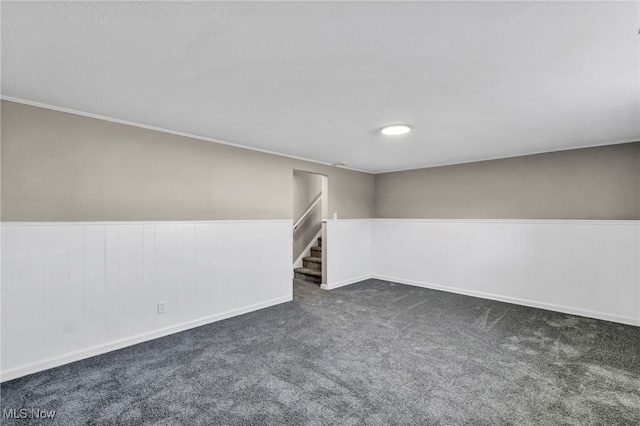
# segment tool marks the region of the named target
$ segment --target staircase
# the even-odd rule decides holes
[[[309,256],[303,257],[303,267],[294,269],[294,278],[318,284],[322,284],[322,237],[319,237],[317,241],[317,245],[310,248],[311,255]]]

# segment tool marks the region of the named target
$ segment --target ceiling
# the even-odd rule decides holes
[[[17,99],[84,112],[326,163],[346,162],[346,167],[376,173],[640,140],[640,2],[134,2],[2,2],[2,94],[5,99]],[[392,123],[408,123],[414,128],[410,134],[396,138],[379,134],[380,127]]]

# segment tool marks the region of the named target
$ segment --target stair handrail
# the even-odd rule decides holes
[[[297,228],[306,218],[313,209],[320,201],[322,197],[322,192],[320,192],[311,203],[310,206],[300,218],[293,226],[293,231],[297,230]]]

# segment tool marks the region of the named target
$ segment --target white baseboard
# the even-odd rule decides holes
[[[17,378],[91,357],[127,347],[140,343],[166,336],[197,327],[233,317],[265,308],[290,301],[292,300],[292,296],[285,296],[274,299],[247,306],[237,309],[172,326],[100,345],[67,354],[5,371],[0,372],[0,382],[8,381]]]
[[[322,236],[322,228],[313,238],[310,242],[293,264],[293,269],[300,267],[302,267],[303,263],[303,257],[307,256],[307,254],[313,246],[317,243],[317,239]]]
[[[540,302],[505,296],[456,288],[452,287],[380,275],[372,274],[374,275],[366,275],[334,283],[326,284],[322,284],[321,288],[325,290],[331,290],[359,282],[369,279],[377,279],[402,284],[442,291],[446,292],[508,303],[535,308],[591,318],[619,323],[636,326],[640,326],[640,318],[627,317],[566,306]]]
[[[364,275],[362,276],[361,276],[333,283],[323,284],[322,283],[320,287],[325,290],[332,290],[341,287],[356,283],[361,281],[366,280],[371,278],[371,275]]]
[[[428,283],[409,280],[393,277],[378,275],[372,275],[371,278],[403,284],[464,295],[503,302],[535,308],[543,309],[558,312],[586,317],[603,320],[630,325],[640,326],[640,318],[626,317],[565,306],[533,301],[505,296],[456,288]]]

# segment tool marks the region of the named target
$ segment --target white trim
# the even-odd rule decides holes
[[[591,225],[640,225],[640,220],[631,219],[629,220],[600,220],[570,219],[421,219],[387,218],[373,218],[373,222],[414,223],[485,223],[508,224],[542,224],[547,225],[552,224]]]
[[[317,241],[317,239],[321,237],[322,233],[322,229],[320,229],[303,251],[293,264],[294,269],[302,266],[303,263],[302,260],[307,254]]]
[[[375,219],[373,218],[355,218],[351,219],[323,219],[322,222],[325,223],[338,223],[349,222],[366,221],[370,221]]]
[[[634,219],[625,220],[589,219],[468,219],[462,218],[456,219],[416,218],[356,218],[354,219],[323,219],[322,223],[332,223],[355,222],[359,221],[386,222],[400,223],[404,222],[409,223],[473,223],[520,224],[562,224],[585,225],[626,225],[635,224],[640,225],[640,220]]]
[[[377,222],[414,223],[489,223],[512,224],[563,224],[586,225],[625,225],[636,224],[640,226],[640,220],[633,219],[625,220],[610,220],[560,219],[432,219],[386,218],[359,218],[355,219],[323,219],[322,223],[369,221]],[[148,220],[132,221],[80,221],[22,222],[0,221],[0,226],[89,226],[112,225],[130,225],[151,224],[155,225],[192,223],[197,224],[230,223],[272,223],[283,222],[293,223],[292,219],[250,219],[246,220],[228,219],[218,219],[214,220],[164,220],[152,221]]]
[[[322,190],[314,199],[309,207],[298,220],[294,223],[293,228],[294,233],[296,231],[298,226],[302,223],[307,216],[322,199]]]
[[[197,327],[254,311],[279,304],[291,301],[293,297],[285,296],[215,315],[210,316],[157,330],[152,331],[116,341],[63,355],[63,356],[48,359],[17,368],[0,372],[0,382],[6,381],[84,359],[116,350]]]
[[[361,276],[333,283],[323,284],[322,283],[320,287],[325,290],[331,290],[359,282],[372,278],[372,276],[370,275],[363,275]]]
[[[322,271],[321,278],[321,289],[323,285],[326,287],[326,282],[328,274],[327,261],[328,258],[327,253],[327,226],[325,222],[322,222],[321,225],[322,249],[321,254],[322,252],[322,260],[321,267]]]
[[[268,150],[239,144],[194,134],[144,124],[120,119],[103,115],[90,113],[72,109],[13,97],[4,95],[0,95],[0,99],[3,100],[55,111],[72,114],[105,121],[166,133],[188,138],[206,141],[238,148],[250,150],[272,155],[280,156],[327,166],[371,174],[371,172],[344,166],[337,166],[330,163]]]
[[[493,294],[468,290],[428,283],[409,280],[373,274],[371,278],[418,287],[425,288],[486,299],[535,308],[581,316],[631,325],[640,326],[640,318],[618,316],[600,312],[585,310],[577,308],[534,301],[506,296],[502,296]]]
[[[187,223],[192,224],[236,223],[276,223],[280,222],[285,223],[292,223],[292,219],[273,219],[241,220],[237,220],[186,220],[164,221],[93,221],[55,222],[8,222],[6,221],[0,222],[0,226],[87,226],[118,225],[141,225],[145,224],[154,225],[162,225],[166,224],[171,225],[183,224]]]

